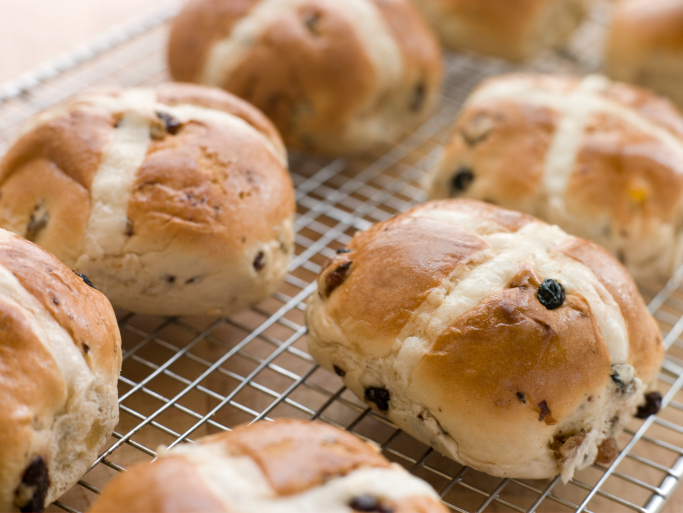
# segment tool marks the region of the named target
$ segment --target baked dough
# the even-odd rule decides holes
[[[356,235],[349,244],[324,266],[306,311],[309,351],[320,365],[340,375],[347,387],[372,407],[384,412],[400,428],[454,460],[498,477],[549,478],[560,472],[565,483],[576,470],[616,455],[614,439],[641,404],[640,414],[652,413],[644,403],[656,403],[657,393],[652,391],[664,353],[660,332],[626,270],[600,246],[567,234],[528,215],[469,200],[442,200],[421,205]]]
[[[73,270],[86,274],[116,307],[150,315],[228,315],[270,295],[283,280],[293,249],[294,192],[287,168],[286,152],[274,127],[254,108],[222,90],[190,85],[166,84],[155,88],[85,92],[34,117],[0,163],[0,225],[46,248]]]
[[[671,99],[683,110],[683,0],[624,0],[617,4],[608,36],[606,62],[607,73],[613,78],[645,86]]]
[[[281,419],[274,422],[262,422],[198,440],[197,444],[179,446],[169,451],[162,451],[155,463],[137,465],[113,480],[93,506],[90,513],[119,512],[172,512],[287,513],[346,513],[365,511],[403,513],[446,513],[447,509],[440,503],[438,496],[430,486],[384,458],[375,447],[346,432],[323,423]]]
[[[413,129],[428,117],[436,103],[441,82],[441,53],[436,39],[409,0],[191,0],[176,18],[171,31],[168,54],[171,73],[175,80],[222,87],[259,107],[278,127],[288,147],[331,154],[355,153],[369,151],[393,142],[408,130]]]
[[[603,245],[625,265],[637,282],[650,285],[666,281],[683,261],[683,118],[671,103],[642,89],[598,76],[578,77],[521,74],[498,77],[485,81],[469,97],[455,125],[452,137],[430,178],[429,198],[464,197],[479,199],[534,215],[571,233]]]
[[[530,59],[546,49],[559,47],[566,42],[583,20],[588,9],[589,0],[414,0],[439,36],[444,46],[455,51],[468,50],[483,54],[518,61]]]
[[[113,309],[105,297],[87,284],[87,278],[78,276],[41,248],[0,228],[0,511],[38,512],[76,484],[97,457],[99,447],[108,439],[118,421],[117,382],[121,365],[121,340]]]

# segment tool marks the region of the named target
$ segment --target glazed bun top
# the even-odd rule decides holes
[[[410,0],[192,0],[174,20],[169,43],[169,62],[172,75],[177,80],[222,87],[259,107],[278,127],[288,147],[333,154],[361,152],[392,142],[406,130],[413,128],[431,112],[436,102],[442,77],[440,48],[436,39]]]
[[[119,253],[126,247],[132,252],[158,251],[180,239],[195,251],[208,251],[215,249],[218,236],[229,245],[240,247],[240,236],[269,237],[274,221],[291,214],[291,183],[286,170],[286,153],[276,130],[260,112],[241,100],[220,90],[185,84],[163,84],[154,89],[117,89],[87,91],[39,114],[23,127],[20,136],[0,162],[0,190],[11,188],[13,198],[3,197],[2,225],[44,247],[72,267],[84,252],[93,255]],[[209,195],[202,203],[185,196],[189,193]]]
[[[512,332],[498,329],[503,319],[495,319],[514,306],[538,321],[529,325],[529,329],[550,326],[567,347],[562,357],[573,361],[553,372],[583,373],[588,388],[597,380],[605,380],[611,361],[628,359],[647,383],[659,368],[661,336],[654,320],[648,312],[637,288],[625,269],[608,253],[596,244],[571,236],[528,215],[469,200],[442,200],[427,203],[358,234],[348,247],[349,253],[340,253],[318,279],[326,303],[326,311],[348,338],[364,341],[365,351],[379,358],[390,354],[398,337],[410,327],[429,337],[439,334],[443,343],[460,331],[450,322],[478,323],[475,331],[490,330],[489,340],[516,347],[531,334],[522,329],[517,340]],[[557,280],[564,288],[564,302],[552,308],[543,305],[534,293],[545,279]],[[569,389],[563,386],[564,379],[536,383],[568,396],[584,397],[580,379]],[[486,358],[474,358],[473,363],[500,368],[501,372],[516,372],[510,367]],[[470,390],[476,395],[491,396],[498,386],[492,381]],[[594,348],[600,349],[589,368],[581,357]],[[526,345],[527,351],[541,351],[544,345]],[[437,350],[433,356],[435,362],[446,356]],[[532,395],[547,395],[549,390],[539,390]],[[592,300],[597,302],[594,312],[590,314]],[[533,362],[540,354],[528,355]],[[500,357],[507,358],[509,354],[503,351]]]
[[[672,103],[644,89],[595,75],[580,77],[536,74],[510,74],[486,80],[470,95],[454,128],[452,138],[435,170],[430,189],[430,198],[461,197],[483,200],[534,215],[570,233],[599,243],[620,259],[638,283],[657,282],[668,279],[683,261],[683,240],[679,234],[683,216],[683,117]]]
[[[575,468],[560,468],[549,447],[555,435],[588,431],[599,442],[609,436],[608,408],[629,416],[643,398],[643,392],[655,383],[664,352],[659,330],[628,273],[609,253],[591,242],[573,237],[528,215],[469,200],[443,200],[421,205],[356,235],[345,249],[328,263],[318,278],[318,294],[312,296],[307,309],[310,351],[325,368],[340,367],[347,387],[387,414],[404,429],[457,460],[495,475],[545,478],[562,471],[565,479]],[[630,384],[629,394],[622,394],[615,383],[621,373]],[[424,422],[432,422],[431,438],[426,439]]]
[[[93,90],[84,92],[31,118],[0,163],[0,225],[40,245],[75,270],[87,274],[116,307],[143,313],[173,315],[231,314],[236,308],[265,297],[282,280],[293,246],[294,191],[288,171],[286,151],[275,128],[256,108],[220,89],[184,84],[163,84],[155,88]]]
[[[326,424],[281,418],[275,422],[261,422],[248,426],[240,426],[233,431],[203,438],[195,445],[187,445],[162,452],[159,459],[150,465],[137,465],[114,480],[94,505],[90,512],[130,511],[135,512],[210,511],[236,513],[350,513],[354,511],[390,511],[396,513],[445,513],[446,509],[430,486],[384,458],[375,447],[344,431]],[[374,505],[374,509],[361,509],[362,505]]]

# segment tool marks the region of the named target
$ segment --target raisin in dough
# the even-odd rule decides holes
[[[0,228],[0,511],[40,511],[74,485],[96,459],[99,448],[112,433],[118,420],[117,384],[121,363],[121,340],[113,309],[105,297],[54,257],[35,245]]]
[[[346,432],[323,423],[283,419],[275,422],[261,422],[198,440],[197,444],[179,446],[163,452],[154,463],[137,465],[114,479],[91,509],[91,513],[118,512],[164,512],[295,513],[347,513],[365,511],[384,513],[446,513],[447,509],[440,503],[438,496],[430,486],[384,458],[375,447]]]
[[[318,279],[318,291],[310,297],[306,314],[310,353],[323,367],[341,375],[347,387],[410,434],[457,461],[496,476],[526,478],[548,478],[560,473],[566,482],[575,471],[615,452],[614,438],[641,404],[645,408],[664,354],[660,333],[630,277],[615,259],[597,245],[569,235],[530,216],[469,200],[446,200],[427,203],[356,235],[345,249],[327,264]]]
[[[170,71],[175,80],[222,87],[256,105],[276,124],[288,147],[333,154],[365,152],[394,141],[406,131],[413,129],[428,117],[436,103],[441,82],[441,53],[436,39],[409,0],[191,0],[174,21],[168,48]]]
[[[284,277],[293,249],[294,194],[282,143],[274,127],[253,107],[221,90],[190,85],[168,84],[153,88],[86,92],[42,113],[30,122],[0,163],[0,226],[38,243],[76,271],[86,274],[116,307],[141,313],[171,315],[228,315],[273,293]]]
[[[431,176],[429,198],[465,197],[487,201],[534,215],[573,234],[601,244],[624,264],[638,283],[663,282],[683,263],[683,116],[667,101],[639,88],[611,81],[599,76],[578,77],[520,74],[497,77],[486,81],[472,93],[455,125],[453,135]]]
[[[483,54],[519,61],[530,59],[544,50],[558,47],[565,43],[583,20],[588,9],[589,0],[414,0],[439,36],[444,46],[455,51],[468,50]]]

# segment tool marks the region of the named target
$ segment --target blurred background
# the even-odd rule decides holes
[[[167,3],[167,0],[0,0],[0,82],[9,80],[93,37],[105,30],[160,4]]]

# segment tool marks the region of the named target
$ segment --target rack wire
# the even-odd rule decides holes
[[[101,455],[80,483],[51,506],[50,511],[84,511],[109,479],[136,461],[152,461],[159,445],[173,446],[247,422],[284,417],[323,420],[379,444],[386,456],[431,483],[454,512],[615,511],[659,512],[672,495],[683,473],[683,318],[683,271],[678,272],[662,290],[642,290],[662,330],[668,351],[658,386],[664,396],[661,413],[644,420],[634,419],[618,441],[623,450],[610,467],[595,465],[582,471],[566,486],[557,479],[545,480],[498,479],[457,464],[401,432],[383,416],[371,410],[346,389],[339,378],[319,368],[307,351],[303,311],[321,264],[349,241],[353,234],[425,200],[420,183],[439,150],[462,103],[473,87],[485,77],[521,69],[499,61],[464,54],[445,56],[446,82],[438,111],[428,122],[387,152],[352,160],[319,158],[296,154],[291,156],[291,170],[297,197],[296,253],[283,286],[273,296],[250,309],[229,318],[166,318],[116,312],[123,340],[123,366],[119,384],[120,422]],[[175,0],[0,88],[0,155],[4,151],[18,125],[34,113],[90,86],[127,86],[152,85],[168,79],[164,54],[169,20],[179,7]],[[599,70],[602,39],[609,16],[609,3],[598,1],[591,15],[566,48],[543,55],[522,70],[584,74]]]

